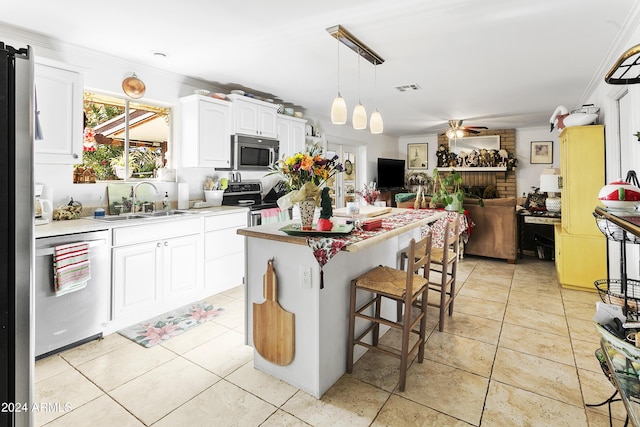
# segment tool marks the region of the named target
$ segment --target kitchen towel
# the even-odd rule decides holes
[[[54,292],[55,296],[59,296],[82,289],[87,286],[87,282],[91,277],[89,254],[89,245],[86,243],[70,243],[54,247],[53,266]]]
[[[261,218],[261,224],[266,224],[275,223],[288,220],[290,219],[287,210],[283,211],[279,208],[271,208],[267,209],[260,210]]]

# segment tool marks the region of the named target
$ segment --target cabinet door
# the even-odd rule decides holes
[[[278,129],[279,151],[279,157],[283,159],[288,157],[295,153],[293,150],[292,144],[290,140],[292,124],[292,122],[284,118],[279,117],[277,125]]]
[[[296,153],[304,151],[306,142],[305,129],[306,121],[281,115],[279,115],[277,119],[278,133],[277,138],[279,138],[280,158],[286,158]]]
[[[186,297],[196,293],[202,286],[202,262],[203,256],[201,235],[191,235],[178,238],[169,239],[162,241],[163,253],[163,278],[164,296],[166,300]]]
[[[597,194],[606,181],[604,172],[605,158],[604,130],[603,126],[595,125],[565,128],[560,135],[561,153],[561,171],[563,182],[561,205],[562,225],[567,233],[603,237],[596,224],[592,214],[597,201]]]
[[[140,244],[120,247],[112,249],[113,281],[114,319],[120,319],[124,317],[136,316],[138,312],[143,312],[147,309],[151,309],[162,300],[162,288],[158,285],[162,282],[160,278],[161,272],[159,259],[161,255],[161,248],[157,242]]]
[[[35,79],[38,114],[43,134],[43,140],[36,140],[34,144],[35,156],[34,161],[38,164],[72,164],[81,162],[83,130],[83,114],[82,103],[83,81],[82,75],[78,72],[65,69],[63,63],[59,66],[52,64],[35,63]]]
[[[267,138],[277,138],[278,134],[277,123],[277,109],[273,108],[259,106],[258,111],[258,135]]]
[[[199,154],[198,165],[201,167],[213,167],[226,168],[230,167],[231,162],[230,119],[230,108],[226,105],[201,101],[199,104]]]
[[[245,102],[241,100],[235,100],[234,104],[236,119],[236,133],[244,134],[254,136],[259,135],[258,106],[255,104],[249,102]]]
[[[605,237],[578,236],[565,233],[560,233],[560,239],[556,234],[556,267],[558,271],[558,280],[563,287],[587,289],[594,290],[594,281],[607,278],[607,260],[606,241]]]
[[[212,231],[205,232],[205,271],[204,286],[208,293],[215,294],[242,284],[244,275],[244,237],[237,234],[238,229],[247,226],[241,221],[247,221],[241,217],[237,217],[236,225]],[[233,221],[230,215],[227,221]]]

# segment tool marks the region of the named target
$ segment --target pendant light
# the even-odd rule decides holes
[[[372,134],[381,134],[383,131],[383,121],[380,113],[377,108],[377,61],[374,65],[374,101],[375,111],[371,114],[370,121],[370,130]]]
[[[367,123],[367,114],[365,108],[362,104],[360,100],[360,59],[361,57],[360,50],[358,50],[358,95],[359,99],[358,104],[354,109],[352,117],[352,123],[354,129],[359,130],[366,129]]]
[[[338,91],[337,96],[334,100],[331,107],[331,120],[333,124],[341,125],[346,123],[347,117],[347,109],[346,104],[340,93],[340,41],[337,37],[338,51]]]

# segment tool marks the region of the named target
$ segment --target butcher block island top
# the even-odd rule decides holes
[[[238,234],[245,236],[245,283],[246,287],[245,310],[246,343],[254,348],[254,367],[285,381],[319,398],[345,373],[347,352],[349,299],[350,280],[378,265],[399,266],[399,254],[408,247],[411,238],[419,238],[425,226],[445,216],[445,212],[394,208],[390,212],[375,218],[382,218],[382,229],[365,231],[356,229],[349,234],[319,235],[289,235],[280,229],[290,227],[295,221],[268,224],[237,230]],[[282,311],[291,313],[294,320],[294,327],[254,327],[254,314],[257,307],[268,299],[277,302]],[[262,343],[272,340],[286,348],[293,342],[293,358],[285,364],[265,352],[266,359],[255,348],[254,339]],[[396,304],[389,303],[382,311],[389,317],[396,315]],[[277,282],[277,295],[273,295],[268,283]],[[366,349],[357,347],[354,359],[360,358]],[[356,323],[356,329],[365,330],[366,324]],[[349,218],[334,218],[335,223]]]

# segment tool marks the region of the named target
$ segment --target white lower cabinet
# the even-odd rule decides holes
[[[204,283],[205,291],[211,294],[218,293],[242,284],[244,276],[244,237],[236,234],[237,229],[247,227],[247,212],[240,212],[227,215],[214,216],[205,218],[204,244],[205,248],[205,264]]]
[[[201,296],[203,280],[203,263],[202,218],[195,218],[187,220],[172,222],[169,228],[166,223],[151,224],[115,229],[114,233],[112,254],[113,300],[113,319],[117,321],[126,321],[135,322],[194,301]]]

